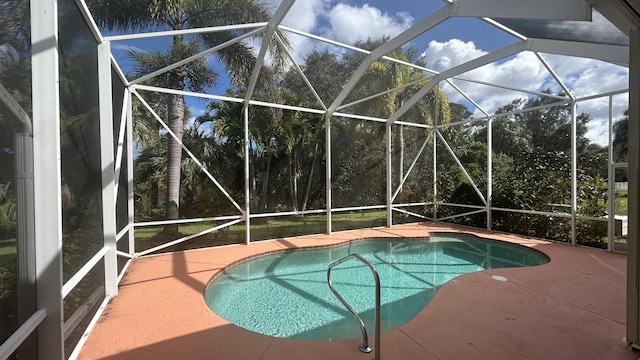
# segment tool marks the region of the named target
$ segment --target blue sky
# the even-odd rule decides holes
[[[347,43],[363,40],[367,37],[394,36],[446,4],[440,0],[399,0],[391,1],[379,0],[357,1],[307,0],[296,2],[283,22],[287,26]],[[501,48],[518,40],[514,37],[479,19],[451,18],[412,41],[411,45],[427,55],[427,66],[440,71]],[[628,72],[626,68],[594,60],[541,54],[558,75],[574,92],[577,97],[626,88]],[[555,93],[561,89],[534,54],[529,52],[525,52],[463,75],[470,78],[531,90],[542,90],[550,87]],[[492,113],[498,107],[524,94],[483,86],[458,82],[459,86],[488,112]],[[591,113],[594,118],[590,125],[588,136],[604,146],[606,139],[608,108],[608,98],[579,103],[578,111]],[[614,96],[614,117],[620,117],[629,99],[624,95]],[[297,54],[303,54],[318,43],[294,37]],[[465,102],[458,92],[445,88],[451,101]]]
[[[395,36],[445,4],[442,0],[395,0],[345,1],[323,0],[297,0],[283,21],[286,26],[348,44],[371,37]],[[453,18],[443,23],[412,41],[411,45],[427,56],[427,66],[439,71],[473,59],[517,41],[514,37],[476,18]],[[577,97],[626,88],[628,72],[626,68],[589,59],[573,58],[543,54],[544,59],[552,66],[560,78],[574,90]],[[537,91],[550,87],[554,92],[560,89],[534,53],[524,52],[517,55],[483,67],[463,75],[469,78]],[[517,97],[526,94],[457,81],[458,86],[490,113]],[[604,145],[605,139],[608,98],[579,103],[579,111],[590,112],[595,119],[590,125],[588,136]],[[298,63],[311,48],[329,48],[336,52],[342,50],[311,39],[295,35],[289,35]],[[118,59],[122,59],[122,46],[132,46],[148,49],[153,42],[147,40],[113,45]],[[626,107],[627,97],[622,95],[614,97],[614,117],[620,117]],[[189,100],[193,115],[197,116],[205,106],[205,102]],[[445,88],[449,99],[456,102],[466,102],[462,96],[451,88]],[[219,85],[214,91],[221,93],[228,88],[228,81],[222,76]],[[275,10],[280,0],[265,0]]]

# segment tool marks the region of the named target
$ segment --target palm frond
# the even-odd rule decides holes
[[[151,11],[153,6],[154,0],[138,0],[134,1],[126,0],[89,0],[87,5],[94,18],[99,26],[110,31],[121,30],[141,31],[162,28],[166,27],[166,24],[160,20]]]

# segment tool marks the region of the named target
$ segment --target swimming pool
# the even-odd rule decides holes
[[[512,244],[480,238],[473,235],[461,233],[437,233],[425,238],[383,238],[365,239],[331,247],[290,250],[253,258],[226,269],[210,282],[205,291],[205,301],[212,311],[233,324],[259,333],[276,337],[312,340],[336,340],[358,338],[361,333],[358,324],[329,289],[326,278],[327,265],[351,253],[357,253],[373,264],[379,273],[381,286],[381,331],[394,328],[408,321],[424,308],[440,286],[462,274],[493,268],[532,266],[543,264],[550,260],[545,255],[532,249]],[[373,334],[374,318],[374,282],[370,270],[362,263],[349,261],[332,269],[332,281],[335,287],[365,322],[368,331]]]

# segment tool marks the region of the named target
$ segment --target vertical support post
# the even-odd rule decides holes
[[[437,151],[436,147],[437,141],[437,137],[434,133],[433,140],[433,183],[434,195],[433,193],[434,201],[434,205],[433,218],[437,221]],[[433,131],[437,132],[439,131],[437,127],[438,123],[439,105],[439,82],[436,86],[435,91],[436,91],[435,96],[436,97],[435,102],[434,118]]]
[[[437,220],[438,216],[437,215],[437,137],[434,133],[433,140],[433,165],[432,163],[433,169],[433,220]],[[432,131],[437,132],[437,129],[434,125]]]
[[[615,233],[615,170],[613,154],[613,96],[609,95],[608,112],[608,181],[607,202],[608,206],[607,213],[608,213],[607,220],[607,237],[608,241],[607,251],[612,252],[614,249]]]
[[[393,222],[392,220],[393,216],[392,211],[392,169],[391,154],[392,150],[391,147],[392,125],[387,122],[386,125],[386,145],[385,157],[386,163],[386,202],[387,220],[386,218],[387,227],[391,227]]]
[[[575,99],[572,99],[571,103],[571,244],[576,246],[577,232],[577,220],[576,218],[577,214],[577,143],[576,139],[577,133],[577,108]]]
[[[330,129],[331,121],[330,122],[331,116],[327,114],[325,121],[326,122],[325,127],[326,144],[325,148],[326,154],[325,153],[326,163],[325,181],[326,195],[326,230],[327,234],[332,234],[332,188],[331,184],[332,180],[331,173],[332,173],[331,156],[331,127]]]
[[[640,28],[636,28],[630,31],[629,59],[629,111],[628,134],[628,220],[627,277],[627,341],[635,347],[640,347],[640,300],[639,296],[640,268],[639,224],[640,214],[640,136],[640,102],[636,100],[640,98]]]
[[[34,184],[35,220],[34,232],[36,243],[37,307],[46,311],[46,317],[38,328],[38,358],[56,360],[64,358],[62,275],[62,220],[61,195],[60,116],[59,70],[58,45],[58,10],[56,1],[38,1],[32,0],[30,8],[31,21],[32,70],[33,137],[34,145]]]
[[[113,117],[111,70],[110,42],[106,41],[98,44],[98,80],[99,102],[100,134],[102,189],[102,211],[104,246],[107,250],[104,258],[105,294],[109,297],[117,296],[117,278],[116,227],[115,198],[115,174]]]
[[[132,257],[135,252],[135,229],[134,225],[135,221],[134,180],[134,170],[133,163],[134,159],[133,146],[133,107],[132,103],[133,99],[132,95],[128,88],[124,90],[127,101],[126,129],[127,163],[127,207],[129,232],[128,233],[128,252]]]
[[[487,182],[487,191],[486,198],[487,202],[486,215],[486,225],[488,230],[490,230],[492,226],[492,163],[492,147],[493,143],[492,136],[492,129],[493,117],[488,117],[487,122]]]
[[[36,249],[34,233],[35,212],[33,166],[33,141],[31,121],[25,113],[23,126],[14,130],[15,148],[16,192],[16,227],[18,264],[17,269],[17,277],[18,319],[20,324],[25,323],[37,311],[36,270]],[[20,346],[18,358],[35,359],[37,355],[37,337],[33,334]]]
[[[249,245],[251,240],[250,239],[250,163],[249,159],[250,155],[250,151],[249,124],[248,104],[245,104],[243,109],[244,127],[244,165],[245,187],[245,208],[244,217],[246,229],[245,234],[245,244]]]

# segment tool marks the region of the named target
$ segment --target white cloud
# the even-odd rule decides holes
[[[567,57],[555,55],[543,55],[561,79],[573,92],[577,98],[619,90],[628,88],[628,69],[623,67],[597,60],[581,58]],[[587,137],[600,145],[607,145],[608,120],[609,114],[609,97],[604,97],[592,100],[578,102],[578,112],[591,114],[592,120],[587,124],[588,128]],[[622,118],[622,112],[628,108],[628,94],[621,94],[613,97],[613,119]]]
[[[609,97],[604,97],[585,101],[581,101],[577,103],[577,107],[578,113],[587,113],[591,115],[592,119],[587,125],[587,132],[586,137],[598,144],[603,146],[608,144],[607,134],[608,130],[609,108]],[[613,108],[612,115],[614,121],[623,117],[623,113],[628,107],[628,93],[613,96],[612,101]]]
[[[356,7],[343,3],[339,3],[330,9],[326,15],[328,22],[328,26],[323,32],[323,36],[337,40],[348,44],[352,44],[360,40],[365,40],[369,38],[379,38],[385,36],[395,36],[410,27],[413,23],[413,19],[407,12],[399,12],[394,14],[384,13],[378,8],[365,4],[361,7]]]
[[[128,45],[123,43],[117,42],[115,42],[111,44],[111,49],[117,51],[121,51],[125,52],[130,51],[134,51],[142,53],[147,53],[149,49],[144,49],[140,47],[132,45]]]
[[[307,0],[295,2],[281,24],[301,31],[316,34],[324,37],[351,45],[358,41],[370,38],[376,39],[385,36],[395,36],[412,25],[414,19],[407,13],[401,12],[390,14],[368,4],[358,7],[339,2],[334,4],[332,0]],[[306,37],[288,33],[288,39],[292,47],[295,60],[300,64],[308,52],[314,47],[321,50],[328,48],[327,44]],[[280,1],[272,2],[271,6],[275,9]]]
[[[615,65],[596,60],[552,55],[542,55],[556,73],[577,98],[628,88],[628,69]],[[461,75],[463,77],[525,90],[540,91],[548,88],[557,93],[561,88],[532,52],[522,52],[508,59],[482,67]],[[473,42],[465,42],[455,39],[444,42],[431,41],[425,52],[429,66],[439,72],[474,59],[486,54],[483,50],[477,48]],[[527,97],[525,93],[461,81],[453,82],[488,113],[493,113],[498,107],[506,104],[518,97]],[[588,125],[587,137],[600,145],[607,145],[609,102],[608,97],[578,102],[578,113],[589,113],[593,119]],[[620,118],[623,112],[628,106],[628,94],[613,96],[614,119]],[[444,89],[452,102],[466,102],[463,96],[452,88],[445,85]],[[480,112],[476,111],[474,116],[481,116]]]
[[[466,62],[487,54],[486,52],[476,48],[475,44],[471,41],[467,42],[457,39],[452,39],[446,42],[431,41],[429,44],[427,49],[423,55],[426,55],[428,66],[429,67],[437,71],[442,71]]]
[[[282,25],[298,30],[311,33],[317,27],[322,15],[328,11],[329,5],[329,0],[307,0],[303,1],[296,1],[287,14],[282,23]],[[288,40],[292,47],[295,60],[298,64],[301,64],[305,56],[314,47],[313,42],[310,38],[293,34],[288,34]]]
[[[460,75],[461,77],[525,90],[536,91],[540,89],[548,75],[543,66],[532,53],[524,52],[497,63],[492,63]],[[464,42],[458,39],[452,39],[445,42],[431,41],[425,53],[427,57],[427,65],[437,71],[443,71],[485,55],[487,52],[477,48],[472,41]],[[481,108],[489,113],[493,113],[497,108],[510,102],[516,98],[526,96],[525,93],[463,81],[453,81],[464,93],[479,104]],[[445,89],[451,101],[462,101],[464,96],[449,87]],[[481,116],[481,112],[477,111],[475,116]]]
[[[317,26],[319,16],[323,14],[326,10],[328,5],[328,0],[306,0],[304,1],[296,1],[289,11],[282,23],[284,25],[301,31],[310,32]]]
[[[566,85],[572,88],[575,96],[580,97],[601,93],[628,88],[628,69],[623,67],[593,59],[570,57],[554,55],[542,55]]]
[[[368,4],[357,6],[331,0],[307,0],[296,2],[283,21],[284,25],[349,44],[369,38],[392,37],[412,26],[414,19],[406,12],[388,13]],[[544,54],[543,56],[561,79],[578,98],[628,87],[628,69],[596,60]],[[532,52],[523,52],[509,58],[482,67],[461,75],[463,77],[531,91],[550,89],[556,94],[562,89]],[[453,39],[443,42],[431,41],[425,51],[429,68],[442,71],[485,55],[487,51],[477,48],[474,42]],[[489,113],[517,98],[531,96],[526,93],[462,81],[454,81],[463,91]],[[589,124],[588,137],[599,144],[606,144],[606,135],[608,124],[608,98],[579,102],[578,111],[591,114],[593,119]],[[293,46],[296,61],[300,64],[310,49],[315,46],[321,49],[328,45],[302,36],[290,35],[289,39]],[[614,98],[614,117],[619,118],[628,105],[628,96],[622,95]],[[468,103],[462,95],[450,87],[444,86],[450,101]],[[280,1],[270,0],[276,8]],[[480,111],[475,111],[475,116],[481,116]]]

